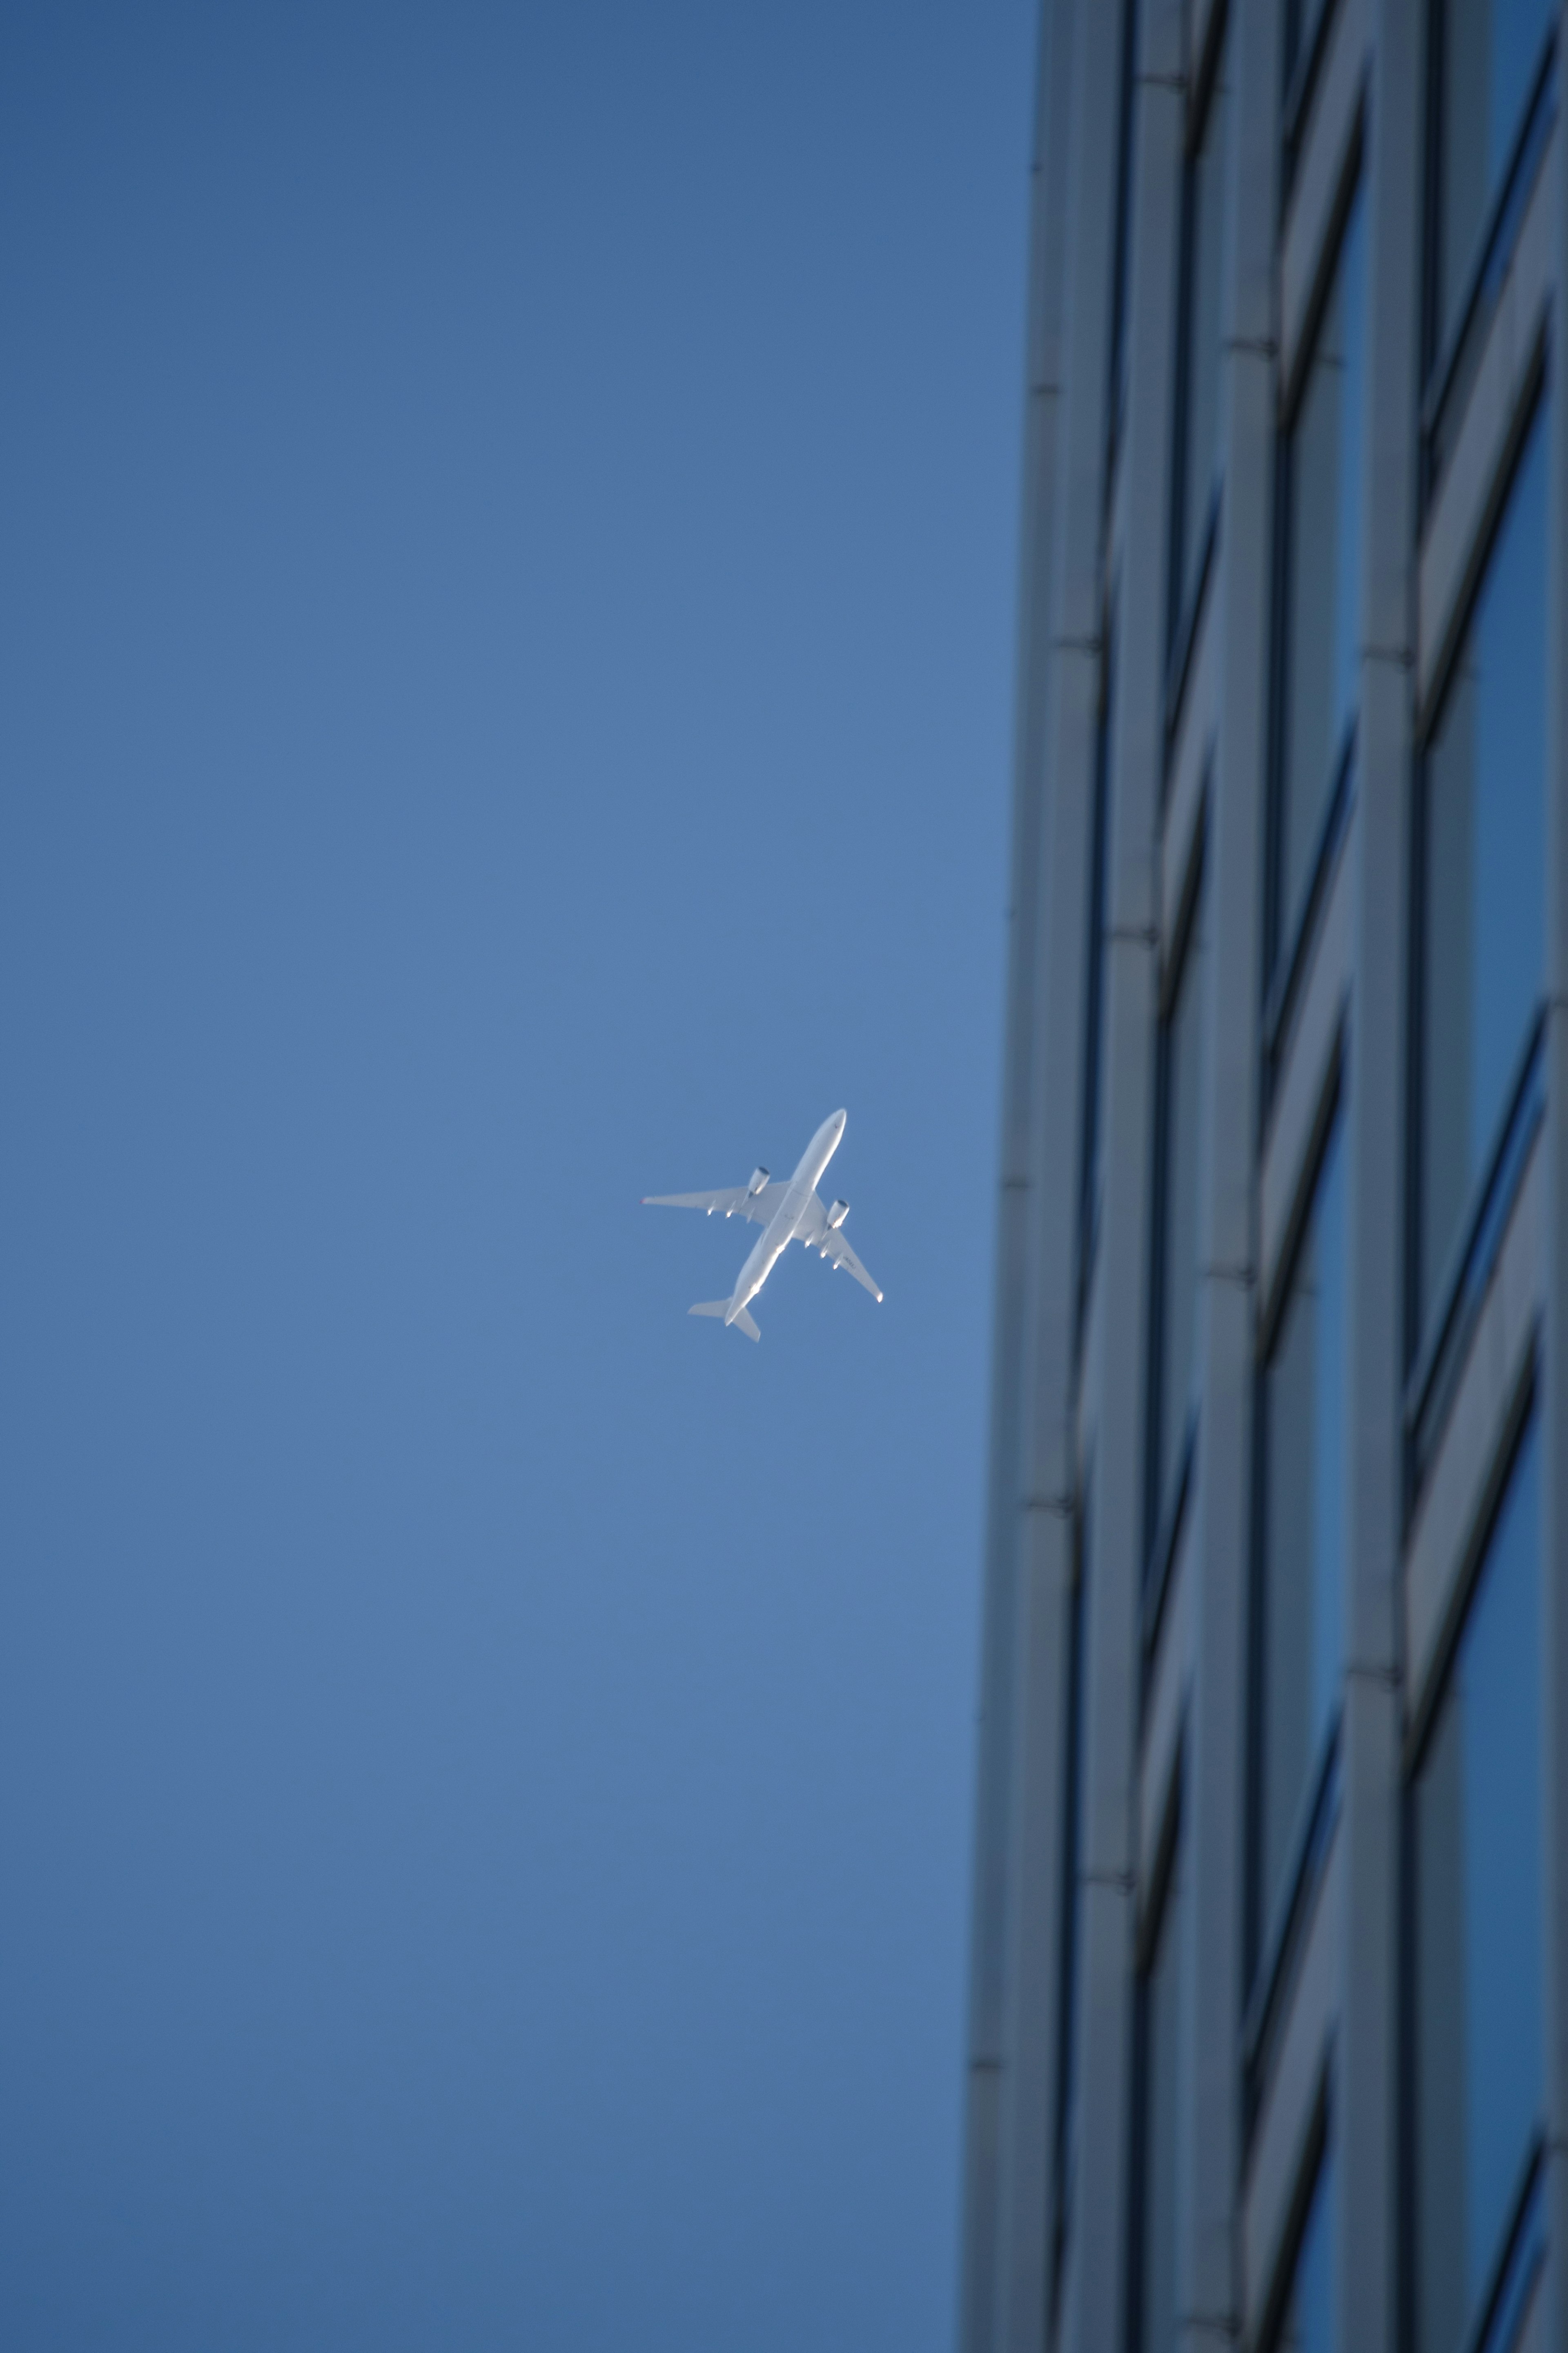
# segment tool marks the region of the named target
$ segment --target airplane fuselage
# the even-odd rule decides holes
[[[788,1184],[784,1199],[749,1256],[739,1276],[724,1322],[730,1324],[764,1284],[774,1265],[796,1234],[823,1175],[844,1134],[847,1114],[841,1109],[824,1122],[813,1137]]]

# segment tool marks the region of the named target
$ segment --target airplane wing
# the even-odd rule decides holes
[[[883,1298],[882,1293],[839,1230],[834,1229],[817,1238],[813,1245],[838,1269],[847,1271],[879,1303]]]
[[[728,1217],[738,1214],[749,1220],[766,1226],[776,1211],[787,1188],[784,1183],[769,1183],[757,1193],[750,1193],[745,1187],[664,1197],[644,1197],[644,1206],[668,1206],[701,1209],[710,1215],[717,1212]]]
[[[846,1270],[880,1303],[884,1295],[843,1235],[841,1228],[828,1228],[826,1214],[819,1197],[815,1197],[807,1205],[796,1231],[796,1237],[809,1249],[815,1249],[837,1268]]]

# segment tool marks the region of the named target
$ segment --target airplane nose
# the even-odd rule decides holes
[[[847,1124],[847,1114],[846,1110],[840,1109],[833,1116],[832,1124],[840,1136]]]

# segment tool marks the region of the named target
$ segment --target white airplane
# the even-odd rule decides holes
[[[719,1317],[756,1341],[761,1333],[748,1308],[792,1240],[798,1240],[838,1268],[845,1268],[880,1303],[883,1295],[840,1231],[850,1205],[840,1198],[825,1208],[816,1189],[845,1131],[847,1113],[840,1109],[820,1126],[788,1183],[770,1183],[768,1169],[758,1166],[745,1187],[664,1197],[645,1197],[645,1205],[692,1208],[730,1217],[738,1214],[765,1229],[744,1264],[731,1298],[695,1304],[689,1311],[692,1315]]]

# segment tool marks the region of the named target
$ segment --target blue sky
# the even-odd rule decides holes
[[[759,2352],[945,2347],[952,2314],[1005,896],[1032,10],[808,3],[805,6],[13,9],[0,30],[0,2337],[28,2348]],[[760,1348],[684,1312],[729,1288],[747,1236],[638,1207],[639,1195],[784,1171],[838,1104],[850,1124],[831,1174],[886,1305],[796,1254],[759,1301]]]

